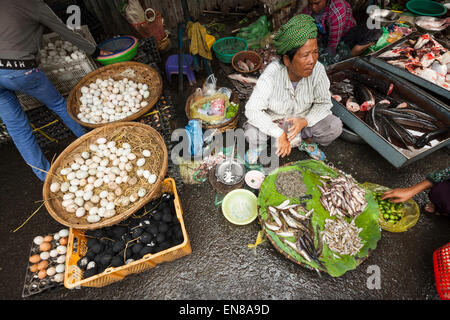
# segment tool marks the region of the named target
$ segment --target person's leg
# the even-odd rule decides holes
[[[316,143],[323,146],[328,146],[336,139],[341,135],[343,125],[341,120],[337,117],[331,114],[310,128],[311,140]]]
[[[250,164],[255,164],[264,148],[267,148],[267,144],[268,136],[262,132],[256,127],[246,122],[243,127],[244,127],[244,132],[245,138],[249,145],[249,149],[245,155],[246,161]]]
[[[450,181],[442,181],[444,182],[435,183],[429,192],[429,198],[430,202],[434,205],[435,212],[439,214],[450,215]]]
[[[63,122],[77,137],[81,137],[86,131],[75,121],[68,115],[66,101],[56,89],[42,70],[39,69],[35,69],[25,76],[14,79],[15,84],[19,91],[34,97],[46,105],[50,109],[56,113]]]
[[[33,171],[40,180],[45,181],[46,173],[50,168],[50,164],[42,152],[29,124],[27,117],[14,93],[4,88],[0,88],[0,117],[4,123],[7,129],[9,134],[26,163],[33,166]],[[36,169],[35,168],[43,169],[43,171]]]

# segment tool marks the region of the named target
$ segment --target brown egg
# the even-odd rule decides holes
[[[39,270],[38,268],[38,264],[34,264],[30,266],[30,272],[31,272],[33,273],[38,271]]]
[[[38,270],[43,270],[47,269],[49,262],[45,260],[41,261],[38,265]]]
[[[40,244],[40,251],[42,252],[49,251],[52,247],[52,245],[48,242],[44,242]]]
[[[60,245],[67,245],[68,240],[67,237],[63,237],[65,238],[61,238],[59,241]]]
[[[39,279],[42,279],[46,277],[47,275],[46,270],[43,270],[39,271],[38,275]]]
[[[51,242],[53,240],[53,236],[52,235],[48,235],[44,237],[43,241],[46,242]]]
[[[39,254],[34,254],[36,255],[30,256],[29,261],[29,262],[34,264],[38,263],[41,259]]]

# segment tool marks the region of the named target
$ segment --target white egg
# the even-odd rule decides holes
[[[106,210],[105,207],[100,207],[102,208],[99,208],[98,212],[98,216],[103,217],[104,217],[104,214]]]
[[[101,145],[106,143],[107,141],[105,138],[101,137],[102,138],[98,138],[96,141],[97,144]]]
[[[80,171],[77,171],[76,176],[76,178],[81,179],[86,179],[89,175],[88,171],[86,170],[87,171],[82,170],[78,170]]]
[[[116,210],[112,209],[108,210],[106,210],[104,214],[105,219],[106,218],[110,218],[112,217],[116,214]]]
[[[66,255],[65,254],[58,256],[58,257],[56,261],[57,263],[61,264],[65,263],[66,259]]]
[[[64,273],[65,269],[65,265],[63,264],[58,264],[56,267],[56,272],[59,273]]]
[[[63,200],[68,200],[76,198],[74,197],[76,196],[72,193],[67,193],[63,195]]]
[[[149,150],[143,150],[142,153],[143,156],[146,157],[150,157],[151,153]]]
[[[75,193],[75,197],[78,198],[79,198],[83,197],[84,193],[84,190],[77,190]]]
[[[138,196],[142,198],[143,197],[147,194],[147,190],[144,188],[140,188],[138,191]]]
[[[78,216],[79,218],[84,216],[86,212],[86,209],[83,207],[81,207],[77,209],[75,213],[77,218]]]
[[[80,207],[84,205],[84,199],[80,197],[79,198],[75,198],[74,203],[79,207]]]
[[[81,156],[86,160],[90,158],[90,153],[86,151],[82,153]]]
[[[43,260],[48,260],[50,257],[50,255],[48,251],[44,251],[46,252],[42,252],[40,255],[40,258]]]
[[[74,179],[75,179],[76,175],[76,174],[75,172],[71,172],[67,175],[67,179],[70,181]]]
[[[61,169],[60,173],[63,175],[66,175],[72,171],[72,169],[70,168],[65,168]]]
[[[136,155],[133,153],[129,153],[127,156],[128,159],[132,161],[136,159]]]
[[[88,222],[91,223],[95,223],[100,221],[101,217],[98,215],[91,215],[93,216],[88,216],[87,219]]]
[[[69,192],[74,193],[78,190],[78,186],[74,185],[70,185],[69,189],[68,190]]]
[[[90,215],[96,215],[98,213],[98,209],[100,208],[96,207],[92,207],[91,209],[90,207],[89,214]]]
[[[144,170],[142,174],[142,176],[146,179],[148,179],[149,178],[151,174],[149,170]]]
[[[99,194],[99,196],[102,200],[103,199],[107,197],[108,196],[108,192],[105,190],[103,191]]]
[[[102,187],[101,186],[104,182],[102,178],[97,178],[99,179],[95,180],[94,185],[95,189],[96,188]],[[98,174],[101,173],[100,171]]]
[[[100,202],[100,197],[97,195],[93,195],[91,199],[90,200],[92,203],[97,204]]]
[[[158,177],[154,174],[153,174],[148,178],[148,182],[151,184],[154,184],[156,182],[157,178]]]
[[[43,241],[44,238],[41,236],[36,236],[33,240],[33,241],[36,245],[40,245]]]
[[[50,187],[50,191],[54,193],[58,192],[60,189],[60,184],[57,182],[55,182],[51,184]]]
[[[141,167],[145,165],[146,160],[143,158],[141,158],[137,160],[136,165],[139,167]]]
[[[80,184],[80,180],[75,178],[76,179],[71,180],[70,182],[71,186],[79,186]]]
[[[54,258],[58,256],[59,254],[56,249],[54,249],[49,252],[50,256],[50,257]]]

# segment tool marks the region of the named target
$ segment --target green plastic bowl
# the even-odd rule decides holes
[[[413,13],[417,15],[424,16],[440,16],[446,14],[447,10],[447,8],[443,5],[437,2],[430,0],[411,0],[406,3],[406,8]]]
[[[252,192],[248,190],[244,189],[237,189],[232,191],[225,196],[222,203],[222,211],[226,219],[230,222],[237,225],[244,225],[248,224],[252,222],[256,219],[258,213],[257,204],[257,199],[256,195]]]
[[[136,37],[130,36],[123,36],[110,39],[105,41],[97,46],[102,50],[113,52],[112,54],[99,56],[96,60],[105,65],[109,65],[114,63],[130,61],[136,56],[138,47],[138,41]]]
[[[226,63],[231,63],[233,56],[240,51],[244,51],[248,49],[248,43],[244,39],[237,37],[227,37],[217,40],[213,45],[213,50],[216,56],[221,62]]]

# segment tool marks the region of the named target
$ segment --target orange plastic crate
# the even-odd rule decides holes
[[[83,272],[77,265],[78,260],[84,256],[87,250],[87,239],[84,235],[85,230],[79,230],[70,228],[70,232],[67,247],[66,264],[64,284],[66,288],[71,289],[81,286],[88,287],[102,287],[121,280],[129,275],[143,272],[161,263],[173,261],[187,255],[192,253],[189,239],[184,225],[183,214],[174,179],[168,178],[163,181],[162,189],[162,193],[172,193],[175,197],[174,201],[177,216],[180,222],[184,238],[183,243],[155,254],[148,254],[141,259],[117,268],[108,268],[103,272],[89,278],[83,279]],[[75,239],[78,244],[74,251],[74,245]]]

